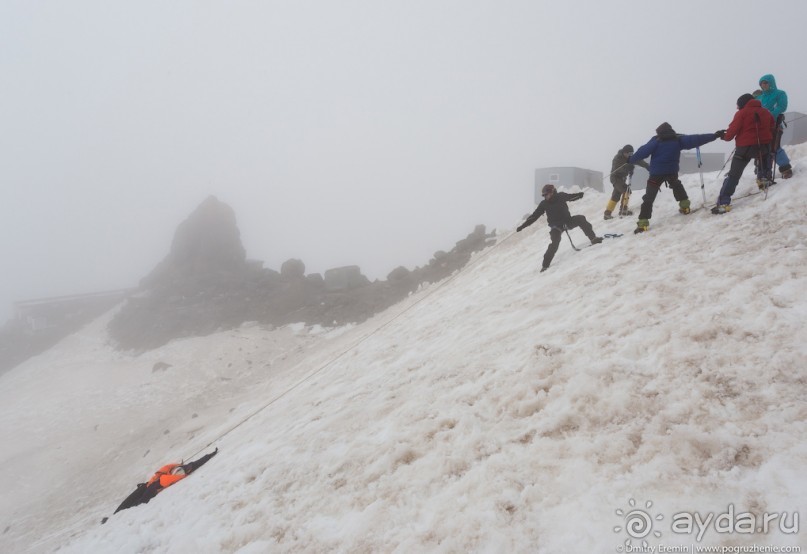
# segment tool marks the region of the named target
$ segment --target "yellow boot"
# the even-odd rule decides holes
[[[616,206],[618,202],[611,200],[607,203],[606,209],[604,213],[604,219],[607,220],[612,219],[612,212]]]

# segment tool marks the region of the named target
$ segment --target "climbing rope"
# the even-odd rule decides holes
[[[389,320],[370,331],[340,353],[333,357],[255,410],[242,419],[236,424],[222,433],[185,459],[192,459],[266,409],[317,375],[387,327],[442,288],[472,267],[476,265],[483,259],[513,236],[516,232],[512,232],[503,239],[485,250],[475,259],[428,291],[422,296]]]

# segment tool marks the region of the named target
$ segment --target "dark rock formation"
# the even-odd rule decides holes
[[[280,275],[284,280],[291,281],[301,279],[305,276],[305,265],[300,259],[289,259],[281,265]]]
[[[168,256],[146,277],[141,282],[141,288],[155,288],[186,284],[190,281],[221,281],[244,272],[246,264],[246,253],[240,239],[240,232],[237,226],[234,212],[230,206],[211,196],[201,203],[193,213],[177,228]]]
[[[338,268],[330,269],[325,272],[324,279],[325,288],[329,291],[346,291],[371,284],[368,278],[361,274],[359,266],[352,265]]]
[[[391,271],[386,280],[370,282],[356,266],[337,267],[320,274],[305,275],[305,264],[299,259],[286,260],[279,271],[263,268],[260,261],[247,260],[233,209],[211,196],[179,225],[167,256],[143,279],[137,291],[118,291],[38,300],[18,303],[18,316],[0,329],[0,373],[43,351],[121,301],[128,295],[128,299],[109,324],[110,335],[122,349],[140,351],[157,347],[176,338],[204,335],[238,326],[247,321],[255,321],[276,326],[298,322],[331,326],[360,322],[400,301],[423,284],[440,281],[465,266],[473,253],[491,244],[493,240],[481,225],[449,251],[437,251],[427,265],[411,270],[400,266]],[[157,363],[154,372],[169,369]]]
[[[399,266],[396,268],[387,275],[387,280],[392,283],[402,282],[411,279],[411,271],[403,266]]]
[[[370,282],[356,265],[326,270],[324,277],[318,274],[305,275],[305,264],[299,259],[290,259],[283,263],[280,272],[262,268],[261,264],[247,260],[232,209],[211,196],[178,227],[169,255],[141,282],[139,292],[132,296],[109,325],[110,334],[121,348],[141,351],[159,346],[175,338],[204,335],[220,330],[236,327],[246,321],[256,321],[277,326],[297,322],[330,326],[362,321],[404,298],[424,282],[434,282],[444,278],[465,265],[473,252],[490,244],[492,235],[486,235],[484,226],[479,226],[449,252],[438,252],[427,266],[410,271],[400,266],[392,271],[387,281]]]

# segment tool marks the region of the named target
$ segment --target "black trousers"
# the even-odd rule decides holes
[[[204,464],[211,458],[216,454],[218,449],[202,457],[197,460],[189,462],[183,465],[186,474],[190,474]]]
[[[544,255],[542,267],[547,269],[558,249],[564,228],[556,227],[552,226],[550,232],[551,241]],[[591,225],[583,215],[577,215],[571,217],[565,225],[566,229],[580,228],[590,240],[594,239],[596,236]]]
[[[757,161],[757,176],[760,178],[771,178],[772,162],[770,152],[770,144],[766,144],[737,147],[731,161],[730,168],[723,182],[717,204],[724,205],[730,204],[731,198],[735,191],[744,170],[747,165],[752,159]]]
[[[640,211],[639,219],[649,220],[652,216],[652,212],[653,204],[661,186],[666,182],[672,188],[674,197],[676,201],[688,200],[688,196],[684,187],[679,178],[677,173],[673,174],[657,175],[651,175],[647,182],[647,185]]]
[[[127,509],[140,504],[147,503],[161,490],[159,479],[150,485],[146,485],[145,483],[139,483],[136,490],[129,495],[117,508],[114,513]]]

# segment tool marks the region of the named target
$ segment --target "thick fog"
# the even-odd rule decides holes
[[[132,287],[167,253],[176,226],[210,194],[234,208],[248,257],[277,270],[288,257],[303,259],[308,273],[356,263],[370,279],[383,278],[397,265],[425,265],[435,250],[449,249],[477,225],[512,228],[533,206],[534,169],[548,166],[580,166],[609,173],[611,156],[626,142],[640,146],[664,120],[682,133],[703,133],[725,128],[734,114],[736,97],[754,90],[761,75],[772,72],[790,99],[789,111],[806,111],[807,75],[802,66],[807,3],[797,0],[766,4],[748,1],[641,3],[625,1],[357,1],[245,2],[177,1],[36,3],[8,0],[0,4],[0,188],[1,322],[10,315],[13,300]],[[731,145],[711,143],[704,152],[730,152]]]

